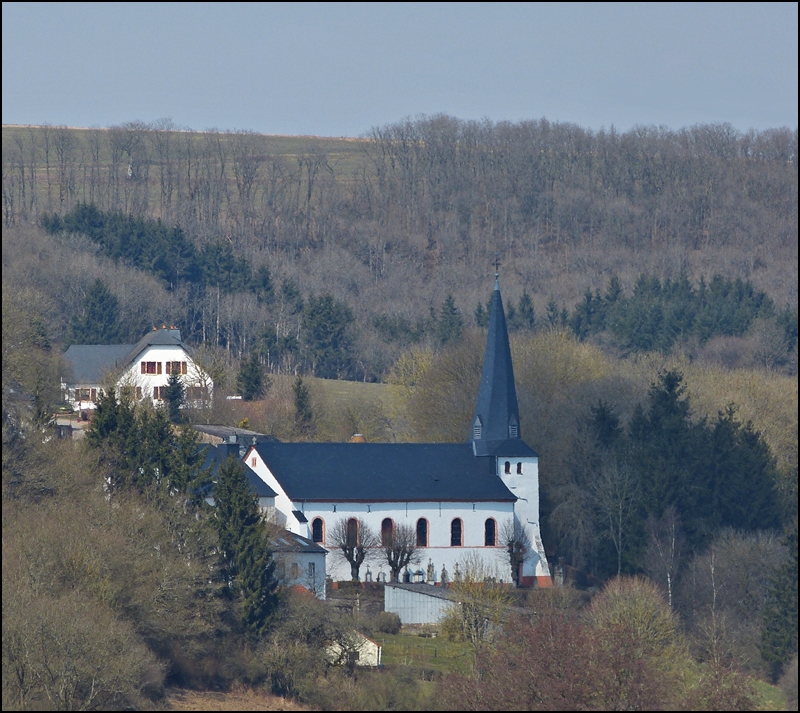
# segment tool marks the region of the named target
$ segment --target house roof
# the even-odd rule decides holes
[[[245,463],[240,460],[238,445],[224,444],[217,446],[210,444],[200,444],[199,448],[206,453],[203,468],[210,468],[212,473],[212,484],[207,495],[213,497],[214,484],[216,483],[218,470],[230,455],[244,466],[245,474],[253,492],[258,497],[274,498],[278,494],[271,488]]]
[[[512,501],[517,499],[497,475],[493,459],[475,457],[471,444],[382,444],[360,443],[295,443],[263,442],[253,446],[290,498],[296,502],[301,501],[406,501]]]
[[[125,358],[124,366],[126,366],[131,363],[147,348],[151,346],[179,346],[187,353],[191,353],[191,348],[181,340],[180,330],[171,328],[165,328],[161,329],[156,329],[148,333],[134,345],[131,348]]]
[[[64,357],[71,366],[72,375],[69,383],[86,384],[100,384],[108,373],[126,368],[148,347],[157,345],[180,346],[187,354],[192,351],[180,338],[180,331],[176,329],[158,329],[148,333],[134,345],[72,345],[66,350]]]
[[[302,553],[316,553],[327,554],[327,550],[323,547],[309,539],[283,529],[278,535],[274,535],[270,538],[271,548],[272,552],[281,553],[297,552]]]
[[[100,384],[107,374],[121,368],[126,365],[125,357],[131,350],[133,345],[71,345],[63,355],[71,367],[72,375],[68,376],[70,383],[83,384]]]

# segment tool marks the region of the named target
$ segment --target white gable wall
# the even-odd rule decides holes
[[[326,597],[326,560],[327,554],[323,552],[276,552],[273,556],[277,566],[279,579],[283,585],[288,586],[301,585],[313,593],[323,601]]]
[[[181,375],[185,387],[205,386],[208,390],[208,400],[212,397],[213,385],[194,362],[185,350],[180,345],[150,345],[144,349],[124,372],[118,382],[119,387],[128,386],[141,389],[141,397],[154,399],[156,403],[161,403],[160,399],[154,398],[154,388],[167,386],[170,376],[166,366],[167,362],[187,362],[187,373]],[[156,371],[161,373],[142,373],[142,363],[155,362],[157,366]]]

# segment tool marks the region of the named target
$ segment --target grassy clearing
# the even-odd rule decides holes
[[[755,692],[757,710],[768,711],[781,711],[786,710],[786,697],[783,691],[778,687],[757,679],[753,679],[752,682]]]
[[[372,638],[383,646],[382,661],[385,666],[406,666],[431,670],[443,673],[465,673],[470,670],[472,663],[472,649],[467,643],[454,642],[441,638],[424,638],[416,635],[402,634],[393,635],[381,633]]]

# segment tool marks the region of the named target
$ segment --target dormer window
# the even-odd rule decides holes
[[[519,425],[517,419],[514,417],[512,417],[509,424],[509,438],[519,438]]]
[[[477,440],[481,439],[482,435],[482,424],[480,419],[477,415],[473,424],[473,440]]]

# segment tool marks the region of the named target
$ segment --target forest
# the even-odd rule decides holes
[[[152,707],[173,687],[228,690],[239,684],[322,709],[552,709],[619,708],[742,709],[796,705],[797,584],[797,132],[787,129],[741,133],[726,125],[596,131],[545,120],[515,123],[468,122],[438,115],[404,120],[350,140],[273,137],[244,132],[193,132],[163,121],[81,130],[47,126],[3,129],[3,413],[4,599],[3,708]],[[353,627],[377,633],[386,621],[340,619],[277,589],[269,566],[237,569],[235,530],[263,539],[231,472],[229,528],[221,528],[195,496],[205,477],[195,460],[191,422],[238,424],[284,439],[346,440],[356,431],[375,441],[463,441],[470,431],[495,268],[500,275],[517,380],[522,436],[540,455],[542,537],[548,558],[569,586],[512,595],[516,615],[499,617],[491,636],[466,643],[470,668],[442,671],[396,666],[379,673],[332,670],[320,650]],[[47,428],[60,399],[61,354],[71,344],[132,343],[161,323],[177,326],[215,382],[215,404],[208,410],[169,411],[108,401],[83,445],[59,442]],[[764,704],[765,682],[782,682],[783,700]],[[473,584],[479,603],[499,597],[478,577]],[[463,630],[453,625],[442,633],[461,645]]]

